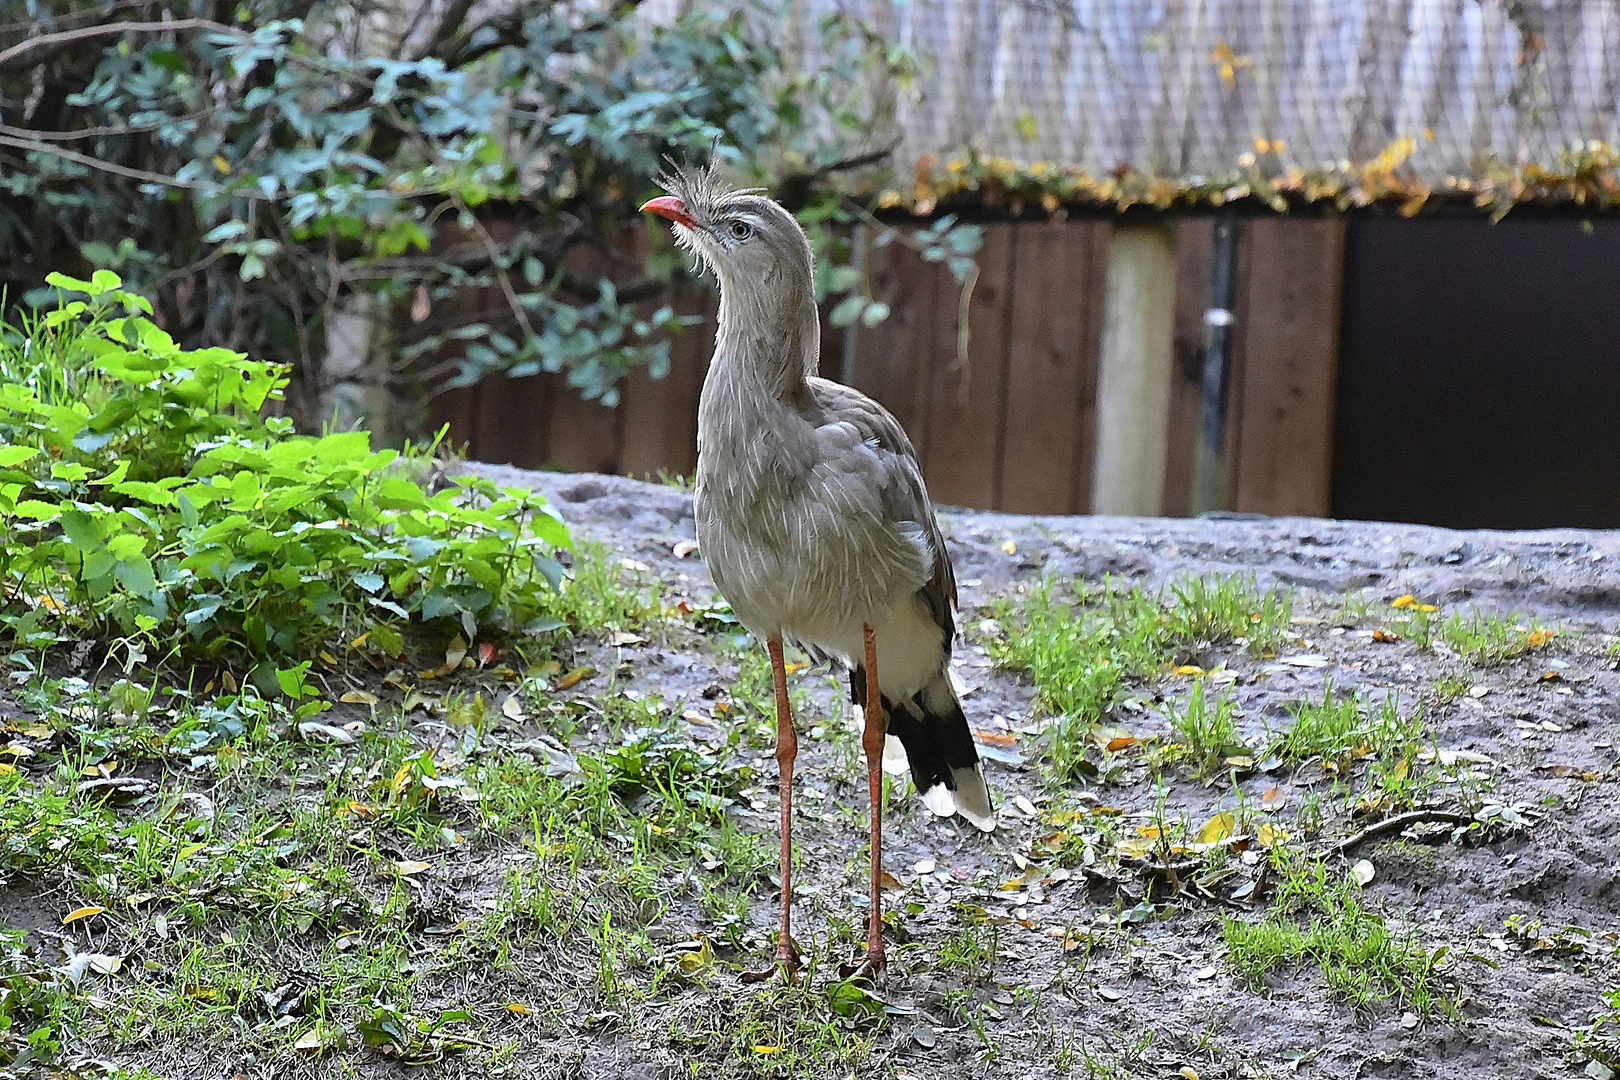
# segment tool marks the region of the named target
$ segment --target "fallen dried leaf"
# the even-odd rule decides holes
[[[392,863],[397,872],[403,876],[418,874],[429,869],[431,864],[414,860],[402,860]]]
[[[1109,740],[1104,748],[1109,752],[1118,752],[1138,744],[1138,739],[1133,736],[1121,736]]]
[[[1216,843],[1234,834],[1236,830],[1236,816],[1230,812],[1220,812],[1211,817],[1200,829],[1196,839],[1198,843],[1209,844]]]
[[[76,909],[63,918],[62,922],[63,926],[104,913],[106,909],[101,906],[85,906]]]
[[[339,699],[341,703],[375,706],[379,703],[376,696],[368,692],[360,690],[351,690],[344,693]]]
[[[596,669],[586,666],[581,666],[573,669],[559,678],[555,685],[555,690],[566,690],[570,689],[582,681],[597,674]]]
[[[1376,871],[1370,860],[1363,859],[1356,862],[1352,867],[1352,875],[1358,885],[1366,886],[1374,879]]]

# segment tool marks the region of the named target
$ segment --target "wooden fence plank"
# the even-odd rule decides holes
[[[543,465],[573,472],[615,473],[619,470],[617,413],[596,400],[587,401],[559,375],[545,375],[545,379],[552,383],[550,406],[545,423],[546,453]]]
[[[941,315],[937,303],[942,277],[948,281],[950,275],[938,264],[928,262],[902,244],[894,243],[867,252],[867,273],[873,299],[889,305],[889,316],[873,328],[857,324],[849,332],[838,330],[850,350],[841,357],[842,365],[851,377],[851,384],[889,408],[919,448],[927,442],[929,388],[935,360],[935,322]],[[837,372],[825,373],[837,378]]]
[[[966,364],[959,364],[954,350],[937,356],[931,398],[924,474],[933,500],[944,503],[994,510],[1004,415],[1007,345],[1011,310],[1011,280],[1016,241],[1014,225],[994,224],[985,227],[984,246],[978,255],[979,275],[970,304],[970,341]],[[956,314],[937,304],[939,323],[949,325],[954,340]]]
[[[1209,305],[1212,273],[1214,221],[1210,217],[1180,220],[1175,227],[1176,279],[1172,375],[1167,436],[1167,456],[1162,512],[1169,516],[1186,516],[1190,513],[1196,445],[1200,436],[1202,368],[1205,343],[1204,315]]]
[[[618,470],[638,478],[656,478],[659,471],[690,477],[696,466],[696,417],[701,386],[713,348],[715,313],[714,294],[698,286],[686,286],[670,298],[677,313],[701,315],[705,322],[683,329],[671,342],[669,373],[662,379],[654,380],[642,368],[628,376],[622,389]]]
[[[449,430],[445,439],[450,447],[458,450],[470,445],[476,427],[478,403],[478,392],[476,387],[457,387],[440,391],[426,405],[430,437],[442,425],[449,424]]]
[[[484,378],[476,387],[478,403],[470,450],[475,460],[537,469],[546,463],[549,451],[548,424],[552,393],[551,381],[555,376],[530,376],[514,379],[501,374]]]
[[[1331,473],[1340,314],[1344,265],[1344,221],[1336,218],[1310,220],[1258,218],[1247,222],[1247,265],[1240,281],[1243,308],[1237,329],[1237,352],[1242,358],[1241,412],[1233,421],[1240,425],[1233,496],[1234,509],[1276,515],[1327,515],[1331,508]]]
[[[1008,341],[1004,435],[999,467],[997,507],[1008,512],[1042,514],[1076,513],[1089,508],[1095,435],[1098,361],[1111,227],[1102,221],[1076,223],[1056,221],[1018,225],[1017,260],[1012,272],[1010,333]]]

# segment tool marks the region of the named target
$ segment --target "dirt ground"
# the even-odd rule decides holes
[[[144,1036],[140,1016],[123,1019],[122,1034],[72,1049],[81,1075],[98,1074],[97,1060],[144,1066],[160,1077],[392,1076],[658,1078],[775,1075],[890,1078],[1365,1077],[1469,1078],[1607,1077],[1620,1047],[1583,1034],[1620,984],[1620,756],[1615,634],[1620,616],[1620,534],[1566,531],[1497,533],[1305,519],[1205,520],[1027,517],[943,510],[941,517],[962,591],[957,666],[1001,821],[993,835],[929,815],[906,783],[896,785],[885,834],[892,967],[876,990],[886,1010],[829,1013],[830,963],[850,953],[864,917],[864,784],[840,679],[822,668],[795,674],[803,701],[797,795],[796,939],[821,964],[806,995],[743,982],[740,975],[769,961],[776,894],[765,871],[750,885],[742,926],[727,933],[697,899],[707,867],[693,867],[669,904],[634,930],[652,951],[623,979],[637,991],[610,1002],[590,987],[612,961],[587,940],[456,946],[496,902],[512,867],[535,850],[509,838],[430,853],[397,836],[386,860],[422,859],[401,931],[418,1015],[465,1008],[472,1035],[420,1067],[349,1041],[341,1052],[304,1053],[266,1051],[273,1015],[240,1007],[200,1034]],[[1359,814],[1323,766],[1265,760],[1203,778],[1187,768],[1148,768],[1138,750],[1119,753],[1119,769],[1062,784],[1045,761],[1032,682],[991,664],[992,606],[1043,581],[1169,586],[1192,575],[1241,576],[1293,591],[1291,637],[1270,656],[1233,644],[1176,660],[1220,675],[1246,744],[1258,747],[1291,724],[1290,708],[1335,688],[1422,709],[1431,739],[1419,769],[1451,768],[1392,828],[1376,805]],[[1383,1001],[1357,1009],[1329,992],[1320,968],[1307,960],[1246,980],[1230,962],[1223,920],[1258,921],[1270,907],[1265,853],[1250,845],[1216,874],[1105,853],[1095,864],[1053,856],[1053,832],[1085,814],[1110,816],[1130,837],[1144,822],[1182,822],[1189,835],[1234,809],[1273,821],[1343,878],[1364,861],[1364,903],[1437,960],[1434,977],[1454,1014]],[[541,488],[578,537],[609,545],[627,573],[657,584],[665,609],[701,610],[714,596],[694,540],[690,495],[675,487],[604,476],[537,473],[473,465],[499,483]],[[685,625],[580,644],[571,662],[601,673],[566,689],[581,702],[657,697],[694,743],[725,741],[721,712],[747,660]],[[1384,631],[1407,595],[1440,611],[1508,614],[1558,631],[1537,649],[1488,665]],[[0,924],[27,929],[49,963],[63,913],[79,904],[70,875],[0,883]],[[1168,670],[1137,685],[1105,722],[1105,737],[1163,746],[1169,709],[1186,701],[1192,677]],[[521,752],[550,763],[605,749],[607,731],[583,723],[566,746],[497,700],[484,754]],[[775,761],[756,737],[737,748],[752,777],[727,815],[767,852],[776,835]],[[318,990],[335,947],[319,931],[292,937],[266,980]],[[369,689],[395,710],[395,736],[427,748],[444,742],[445,724],[414,708],[404,684],[376,680]],[[154,947],[150,912],[111,931],[99,950],[136,956]],[[340,745],[307,766],[313,777],[363,771]],[[713,945],[699,978],[667,977],[702,940]],[[122,1009],[118,979],[159,978],[149,969],[100,983],[98,1010]],[[333,726],[374,716],[347,704],[321,717]],[[271,798],[293,801],[312,788],[302,772]],[[389,870],[370,902],[380,912],[400,876]],[[358,879],[374,873],[376,851],[349,857]],[[0,720],[26,718],[0,691]],[[1315,804],[1321,820],[1305,839],[1302,813]],[[821,1041],[794,1057],[795,1038]]]
[[[1041,577],[1165,584],[1187,574],[1243,574],[1294,590],[1299,639],[1274,659],[1255,659],[1241,649],[1200,661],[1231,670],[1245,736],[1286,725],[1288,705],[1320,695],[1323,684],[1417,701],[1445,674],[1466,676],[1471,691],[1429,709],[1436,748],[1487,758],[1492,802],[1516,810],[1524,826],[1490,833],[1486,842],[1452,842],[1444,829],[1412,832],[1419,844],[1370,843],[1344,855],[1376,866],[1367,894],[1391,921],[1430,948],[1450,946],[1444,969],[1463,1002],[1459,1019],[1417,1018],[1394,1007],[1357,1011],[1327,996],[1313,969],[1272,976],[1258,993],[1222,966],[1221,906],[1184,903],[1141,923],[1121,922],[1132,892],[1094,888],[1080,875],[1013,890],[999,889],[1050,826],[1020,810],[1015,798],[1043,808],[1052,796],[1033,765],[1009,754],[987,763],[1002,826],[993,836],[928,816],[912,796],[889,820],[886,863],[913,895],[982,906],[1002,926],[995,969],[972,993],[989,1008],[985,1036],[938,1007],[949,979],[897,966],[884,988],[885,999],[916,1011],[888,1026],[862,1075],[992,1077],[1090,1075],[1529,1078],[1581,1075],[1589,1060],[1571,1051],[1571,1030],[1590,1022],[1602,991],[1620,981],[1614,953],[1620,924],[1620,793],[1617,784],[1620,684],[1610,646],[1620,607],[1620,534],[1564,530],[1509,533],[1304,519],[1204,520],[1033,517],[946,511],[941,516],[961,588],[965,641],[957,645],[971,722],[985,731],[1016,731],[1030,716],[1032,687],[992,669],[973,631],[985,604]],[[713,591],[700,560],[675,554],[694,535],[689,496],[676,489],[610,477],[536,474],[480,465],[492,479],[542,488],[578,533],[609,543],[698,601]],[[1346,595],[1364,597],[1376,612],[1406,593],[1450,611],[1473,609],[1533,616],[1561,631],[1552,650],[1483,669],[1332,622]],[[806,811],[800,826],[799,915],[808,932],[829,908],[858,919],[860,835]],[[622,650],[636,690],[682,698],[728,676],[701,659],[634,645]],[[657,1040],[624,1035],[588,1046],[582,1064],[587,1075],[685,1075],[677,1056]],[[1165,804],[1197,826],[1239,796],[1228,784],[1170,782]],[[800,783],[832,800],[865,806],[859,789],[825,784],[827,743],[804,739]],[[1138,782],[1096,786],[1095,795],[1131,814],[1151,810],[1155,786]],[[1254,775],[1240,785],[1251,802],[1269,788],[1303,792],[1313,779],[1286,774]],[[1083,965],[1065,935],[1088,925],[1111,930]],[[1162,732],[1163,720],[1150,711],[1118,718],[1132,733]],[[1548,936],[1572,927],[1591,937],[1524,937],[1506,929],[1515,915]],[[932,903],[935,921],[914,927],[920,937],[949,933]],[[776,811],[767,796],[756,825],[767,830]],[[773,913],[768,901],[753,907],[763,933]],[[752,992],[734,983],[713,988],[721,997]],[[831,703],[830,683],[815,700]]]

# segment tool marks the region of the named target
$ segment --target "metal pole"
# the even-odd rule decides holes
[[[1228,212],[1217,218],[1215,223],[1210,307],[1204,313],[1205,345],[1202,370],[1200,435],[1195,453],[1191,512],[1195,515],[1227,509],[1228,493],[1225,489],[1225,449],[1236,281],[1236,215]]]

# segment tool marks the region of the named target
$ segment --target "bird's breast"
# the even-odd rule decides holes
[[[760,637],[781,634],[813,644],[829,629],[872,618],[914,592],[926,581],[925,560],[926,540],[916,528],[850,509],[848,502],[810,484],[796,491],[743,488],[727,490],[719,477],[706,476],[698,484],[695,509],[699,544],[716,585],[745,627]]]

